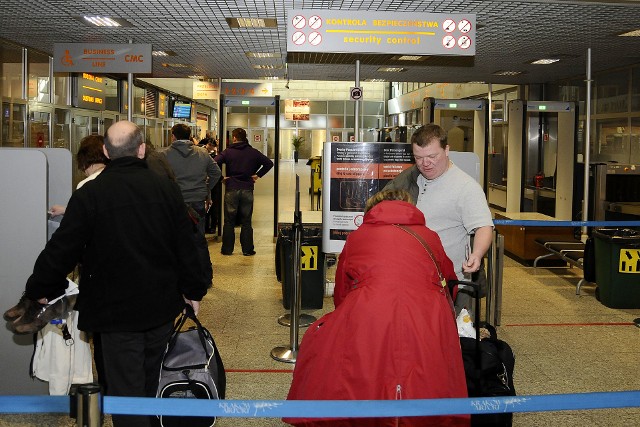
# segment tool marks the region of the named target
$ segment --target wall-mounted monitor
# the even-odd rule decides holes
[[[173,105],[172,113],[172,117],[175,118],[187,119],[191,119],[191,103],[182,101],[175,101]]]

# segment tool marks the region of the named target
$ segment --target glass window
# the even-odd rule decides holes
[[[27,52],[28,82],[28,88],[27,92],[29,100],[33,101],[49,103],[51,101],[50,90],[49,56],[30,50]]]
[[[6,102],[2,102],[2,137],[1,146],[6,147],[24,147],[25,135],[25,125],[26,105],[22,104],[17,104]]]
[[[238,127],[245,128],[246,130],[248,123],[249,115],[245,113],[245,114],[234,113],[227,116],[227,127],[232,129]]]
[[[345,105],[344,101],[328,101],[328,114],[344,114],[345,110]]]
[[[134,85],[133,96],[133,103],[134,105],[133,114],[137,114],[144,115],[145,113],[145,89],[138,87]]]
[[[266,125],[266,115],[263,113],[254,112],[250,114],[249,115],[249,127],[265,127]]]
[[[605,113],[615,113],[628,112],[629,106],[628,100],[629,82],[629,69],[608,73],[604,78],[600,77],[596,82],[595,89],[596,113],[600,114]]]
[[[332,129],[339,128],[344,128],[344,117],[342,116],[328,116],[328,118],[329,122],[328,127]]]
[[[384,115],[384,104],[381,102],[366,101],[362,101],[361,104],[362,108],[361,109],[363,115]]]
[[[363,116],[362,121],[362,128],[380,128],[382,123],[382,117],[370,116]]]
[[[22,99],[22,68],[23,48],[4,42],[0,46],[0,59],[2,87],[2,96],[5,97],[15,99]]]
[[[327,102],[325,101],[310,101],[310,114],[326,114],[327,112]]]
[[[631,112],[640,112],[640,67],[636,67],[632,69],[632,78],[631,99]]]
[[[56,108],[54,111],[52,128],[53,134],[52,147],[57,148],[65,148],[70,149],[70,129],[71,115],[70,110]]]
[[[594,132],[595,136],[595,142],[591,146],[591,161],[606,162],[613,161],[621,163],[628,163],[630,154],[628,118],[618,118],[620,119],[595,120]]]
[[[58,105],[62,105],[66,106],[71,105],[69,84],[70,84],[71,79],[68,73],[56,73],[53,80],[54,82],[53,94],[53,98],[52,103]]]
[[[105,84],[105,109],[112,111],[120,112],[119,104],[118,100],[119,98],[118,89],[118,81],[113,79],[107,78],[105,77],[103,80]],[[126,98],[126,91],[123,96]]]
[[[640,118],[632,118],[631,121],[630,149],[630,156],[629,163],[634,164],[640,164]]]
[[[49,122],[50,114],[49,112],[35,111],[31,111],[29,123],[30,127],[30,136],[29,147],[44,148],[49,146]]]

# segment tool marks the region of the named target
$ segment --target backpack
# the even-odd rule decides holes
[[[160,379],[156,397],[165,398],[225,399],[226,379],[223,363],[212,336],[208,330],[204,328],[196,317],[191,306],[187,305],[185,311],[178,319],[164,355],[160,371]],[[159,416],[160,424],[164,427],[188,426],[193,427],[209,427],[215,425],[216,417],[197,417]],[[196,325],[184,331],[181,329],[189,318]]]

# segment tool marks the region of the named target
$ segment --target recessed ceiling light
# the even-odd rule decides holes
[[[640,29],[635,29],[637,30],[634,30],[620,34],[618,34],[618,36],[627,37],[640,37]]]
[[[162,65],[163,67],[180,68],[191,68],[191,66],[186,64],[176,63],[163,63]]]
[[[493,73],[493,75],[500,76],[513,76],[518,75],[523,73],[520,71],[510,71],[504,70],[502,71],[497,71]]]
[[[484,81],[471,81],[467,82],[467,84],[486,84],[486,82]]]
[[[243,18],[241,17],[237,18],[231,17],[233,18],[225,18],[230,28],[252,28],[256,29],[267,28],[277,28],[277,20],[273,18]]]
[[[381,67],[377,69],[377,71],[382,72],[401,72],[406,71],[406,69],[401,67]]]
[[[280,58],[282,53],[263,52],[246,52],[245,55],[250,58]]]
[[[541,65],[546,65],[554,63],[560,61],[560,59],[542,58],[544,59],[533,60],[535,61],[530,62],[530,64]]]
[[[255,64],[251,66],[255,69],[282,69],[283,67],[282,65],[264,64]]]
[[[95,26],[102,27],[119,27],[124,26],[131,27],[132,24],[125,20],[120,18],[115,18],[96,16],[84,16],[80,19],[84,22]]]
[[[386,80],[384,79],[372,78],[368,78],[370,79],[364,79],[364,81],[369,82],[386,82]]]
[[[205,78],[205,76],[201,75],[191,75],[187,77],[189,78],[199,80],[201,80]]]
[[[411,61],[420,61],[428,58],[428,56],[412,55],[401,55],[399,56],[395,56],[391,58],[392,60]]]
[[[278,80],[281,78],[277,76],[262,76],[258,78],[261,80]]]
[[[162,50],[152,51],[152,55],[158,57],[172,56],[176,56],[177,55],[175,52],[168,50],[166,51]]]

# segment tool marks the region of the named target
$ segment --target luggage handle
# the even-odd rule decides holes
[[[201,323],[197,318],[194,311],[192,306],[188,304],[185,304],[185,307],[180,317],[176,322],[168,345],[168,351],[174,347],[177,337],[177,335],[182,329],[187,320],[188,319],[192,320],[196,326],[198,333],[199,338],[206,355],[207,361],[211,355],[208,350],[206,343],[206,338],[204,329]]]
[[[471,295],[474,299],[474,323],[476,335],[475,341],[476,353],[475,351],[476,362],[476,366],[481,366],[480,343],[480,298],[478,298],[480,290],[480,285],[474,282],[462,280],[449,280],[447,283],[451,293],[455,285],[462,285],[470,287],[472,289],[464,288],[459,288],[457,292],[462,292]]]

